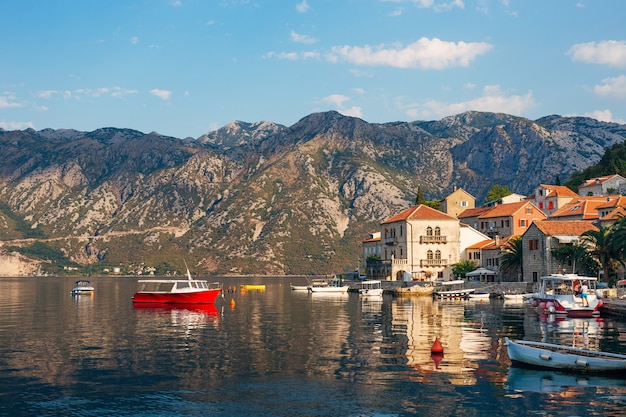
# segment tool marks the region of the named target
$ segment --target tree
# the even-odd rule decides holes
[[[561,184],[560,176],[557,173],[555,180],[555,185],[560,186]]]
[[[426,204],[426,200],[422,192],[421,186],[418,186],[418,189],[416,199],[416,205],[425,204]]]
[[[514,193],[508,186],[496,184],[491,187],[487,193],[486,197],[486,201],[495,201]]]
[[[467,260],[462,260],[457,263],[453,265],[452,270],[453,274],[456,276],[464,277],[468,272],[474,271],[477,267],[471,261]]]
[[[616,239],[612,235],[612,226],[601,226],[596,230],[588,230],[581,235],[581,243],[586,244],[591,248],[591,253],[601,266],[604,273],[604,279],[608,282],[608,278],[611,262],[615,258],[617,254],[613,243]]]
[[[500,266],[503,271],[514,272],[519,272],[518,278],[521,277],[523,282],[523,245],[521,236],[514,236],[508,240],[502,248],[500,258]]]
[[[575,244],[571,245],[567,245],[552,249],[552,255],[564,265],[570,263],[572,264],[572,271],[563,271],[579,274],[579,271],[583,271],[583,275],[589,274],[593,275],[597,274],[599,264],[590,254],[585,245],[579,244]]]

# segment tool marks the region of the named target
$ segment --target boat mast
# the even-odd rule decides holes
[[[189,269],[186,263],[185,259],[183,259],[187,272],[188,280],[191,281],[192,281],[192,277],[190,273]]]

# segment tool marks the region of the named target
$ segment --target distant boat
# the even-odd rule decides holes
[[[217,297],[222,291],[222,285],[218,282],[209,283],[205,280],[199,280],[193,279],[187,268],[187,280],[154,279],[152,280],[139,280],[140,287],[138,292],[133,295],[133,303],[145,303],[168,304],[172,303],[181,304],[210,303],[214,303]]]
[[[552,275],[541,277],[541,287],[539,292],[534,295],[531,300],[532,305],[537,308],[543,313],[561,315],[565,315],[568,317],[596,317],[600,315],[600,308],[603,304],[596,294],[596,286],[597,278],[581,276],[574,274],[552,274]],[[583,298],[581,293],[577,292],[577,288],[583,287],[583,285],[587,286],[587,303],[583,306]]]
[[[266,289],[266,285],[264,284],[241,284],[240,287],[240,289],[245,290],[264,290]]]
[[[474,293],[469,293],[469,298],[472,299],[476,299],[480,300],[489,299],[491,295],[490,293],[486,292],[472,292]]]
[[[454,280],[452,281],[446,281],[442,282],[440,286],[433,291],[433,297],[442,299],[447,298],[462,298],[467,299],[471,293],[475,293],[475,289],[465,289],[465,280]]]
[[[383,296],[383,291],[382,284],[380,280],[368,280],[357,283],[357,286],[359,294],[365,296]]]
[[[303,285],[297,285],[291,284],[291,290],[298,291],[308,291],[310,286],[314,285],[315,286],[324,286],[328,285],[328,281],[329,280],[321,278],[323,279],[316,279],[308,280],[307,278],[307,284]]]
[[[89,280],[77,280],[75,286],[71,291],[71,295],[79,295],[83,294],[91,295],[93,294],[95,289],[94,288],[91,284]]]
[[[533,293],[504,293],[502,297],[506,300],[517,300],[522,301],[531,299],[535,294]]]
[[[314,293],[347,293],[350,287],[349,285],[343,285],[343,280],[336,278],[334,278],[324,285],[312,285],[308,287],[309,292]]]
[[[505,343],[510,360],[514,364],[528,367],[587,373],[618,373],[624,375],[626,371],[626,355],[583,349],[567,346],[540,342],[516,340],[516,341],[505,338]]]

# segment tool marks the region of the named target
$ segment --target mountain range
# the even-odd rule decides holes
[[[456,187],[463,188],[482,202],[492,185],[505,185],[518,194],[530,194],[538,184],[553,184],[598,162],[609,147],[625,143],[626,126],[582,117],[549,116],[534,120],[498,113],[468,112],[434,121],[371,123],[331,111],[311,114],[289,127],[270,122],[235,122],[197,138],[178,138],[117,128],[103,128],[90,132],[62,129],[0,131],[0,240],[5,251],[43,261],[38,268],[60,274],[63,266],[75,266],[94,273],[117,266],[126,271],[155,266],[159,275],[182,269],[185,260],[195,274],[325,274],[354,270],[361,260],[361,242],[378,229],[381,221],[414,204],[419,189],[428,200],[441,200]]]

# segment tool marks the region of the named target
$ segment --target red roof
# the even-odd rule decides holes
[[[405,210],[394,216],[382,222],[381,224],[391,223],[400,221],[413,220],[425,219],[434,220],[456,220],[456,217],[451,216],[444,213],[438,210],[429,207],[424,205],[418,205]]]

